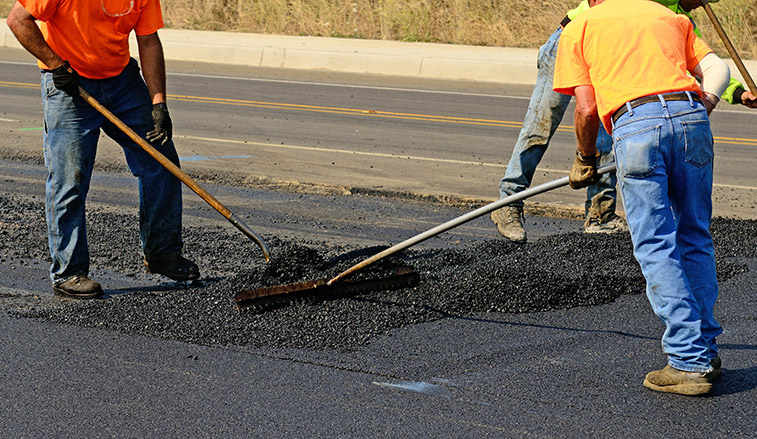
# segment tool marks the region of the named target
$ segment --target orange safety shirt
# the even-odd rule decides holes
[[[555,91],[573,96],[575,87],[589,85],[594,87],[598,112],[607,131],[611,133],[611,120],[613,113],[627,102],[640,97],[667,92],[692,91],[703,97],[699,84],[686,71],[693,71],[702,58],[712,51],[701,39],[695,36],[692,23],[686,16],[678,14],[655,2],[646,0],[608,0],[580,15],[565,28],[560,38],[557,55],[553,86]]]
[[[82,76],[93,79],[102,79],[119,75],[130,60],[128,36],[133,29],[137,35],[150,35],[164,26],[159,0],[18,0],[28,12],[41,22],[40,28],[47,43],[55,53],[65,60]],[[40,62],[40,67],[47,70],[47,66]]]

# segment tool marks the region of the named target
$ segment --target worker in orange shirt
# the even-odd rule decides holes
[[[130,170],[138,177],[140,202],[139,225],[145,264],[148,271],[162,274],[177,281],[199,278],[199,270],[196,264],[182,256],[181,219],[182,207],[181,182],[79,96],[79,85],[178,166],[179,159],[171,138],[172,125],[166,105],[164,56],[157,30],[163,26],[159,0],[107,0],[79,2],[64,2],[53,0],[20,0],[13,5],[6,22],[23,47],[39,60],[44,117],[43,143],[45,163],[49,171],[46,186],[46,208],[49,243],[52,260],[50,272],[54,292],[65,296],[84,299],[96,297],[104,293],[100,284],[89,278],[89,255],[86,234],[85,205],[95,159],[97,143],[101,129],[123,147]],[[128,38],[133,30],[136,34],[142,72],[136,60],[130,57]]]
[[[554,92],[552,86],[557,47],[563,28],[583,13],[589,10],[588,0],[583,0],[573,9],[569,10],[559,26],[539,50],[537,61],[537,77],[523,124],[513,149],[504,175],[499,183],[500,196],[504,198],[527,189],[531,184],[536,169],[547,150],[552,138],[561,122],[571,100],[569,96]],[[616,214],[617,184],[615,172],[603,174],[596,184],[588,186],[584,206],[584,222],[583,229],[585,233],[614,233],[628,231],[625,220]],[[523,201],[518,201],[503,207],[491,213],[491,218],[502,236],[513,242],[522,243],[527,241]],[[739,81],[733,77],[720,99],[732,104],[741,104],[749,108],[757,108],[757,98],[743,87]],[[695,34],[702,37],[693,19],[691,12],[702,5],[703,0],[652,0],[677,13],[682,14],[692,20]],[[597,148],[600,153],[600,165],[613,162],[611,137],[601,128],[597,141]],[[712,4],[718,0],[708,0]]]
[[[611,133],[619,183],[636,257],[647,284],[647,295],[654,311],[666,326],[661,342],[668,361],[665,368],[648,373],[643,384],[653,390],[690,395],[708,394],[721,371],[721,362],[715,338],[723,331],[714,316],[713,309],[718,293],[712,237],[709,231],[712,211],[713,141],[708,115],[717,104],[730,79],[729,68],[694,32],[690,20],[655,2],[647,0],[590,0],[593,7],[566,26],[559,43],[554,80],[554,91],[576,96],[575,129],[578,144],[576,157],[569,177],[572,188],[586,187],[596,181],[596,137],[600,122]]]

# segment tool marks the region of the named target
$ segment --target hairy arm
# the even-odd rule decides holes
[[[575,87],[576,107],[574,116],[575,122],[575,131],[577,142],[577,151],[583,156],[593,156],[597,154],[596,143],[600,121],[597,108],[593,86],[587,85]]]
[[[8,15],[6,22],[8,26],[22,46],[30,53],[45,64],[49,69],[54,69],[63,65],[64,60],[54,52],[46,42],[38,26],[37,26],[35,17],[28,12],[20,3],[16,2],[12,7]]]
[[[162,45],[157,33],[146,35],[137,35],[137,40],[142,71],[146,83],[150,94],[151,100],[153,104],[162,103],[166,103],[166,82],[165,63]]]

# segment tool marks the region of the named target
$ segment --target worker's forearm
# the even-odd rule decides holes
[[[32,15],[28,13],[20,3],[16,2],[13,6],[8,16],[6,23],[21,45],[30,53],[45,64],[48,68],[53,69],[63,65],[64,60],[53,51],[45,41],[43,36]]]
[[[150,94],[151,100],[153,104],[166,102],[166,84],[165,63],[162,45],[156,33],[151,35],[137,37],[142,72]]]
[[[597,112],[590,112],[582,111],[577,107],[574,117],[575,121],[575,131],[577,142],[577,151],[584,156],[593,156],[597,154],[596,144],[600,120]]]

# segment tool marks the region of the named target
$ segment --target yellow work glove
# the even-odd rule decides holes
[[[572,189],[579,189],[596,184],[602,176],[597,174],[597,162],[599,158],[599,154],[592,156],[583,156],[578,151],[569,175],[569,184]]]

